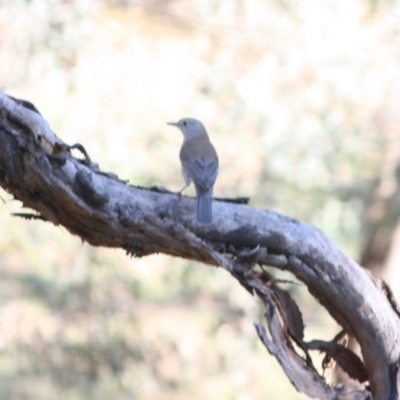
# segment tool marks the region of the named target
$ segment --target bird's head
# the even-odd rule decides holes
[[[175,126],[179,128],[183,134],[185,140],[198,136],[202,135],[206,135],[207,137],[207,133],[202,123],[198,120],[191,118],[184,118],[176,122],[171,122],[166,124],[170,125]]]

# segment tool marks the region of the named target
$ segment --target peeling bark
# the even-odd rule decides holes
[[[398,388],[400,343],[399,338],[400,320],[394,309],[393,299],[389,302],[380,282],[375,280],[363,269],[346,255],[318,229],[305,223],[276,213],[222,200],[215,200],[213,206],[214,224],[207,226],[196,224],[194,199],[154,188],[143,188],[127,184],[114,174],[102,172],[90,159],[82,145],[73,145],[83,153],[84,159],[75,158],[71,153],[71,148],[57,138],[47,123],[30,103],[11,98],[0,92],[0,185],[34,212],[23,215],[27,218],[39,218],[65,227],[68,231],[95,246],[122,248],[130,255],[138,257],[159,253],[195,260],[224,268],[248,290],[259,297],[265,306],[268,331],[259,323],[255,324],[258,335],[270,353],[276,357],[293,385],[300,391],[313,398],[330,399],[372,399],[382,400],[397,399]],[[290,271],[307,286],[310,292],[343,328],[345,332],[354,336],[362,349],[363,361],[336,340],[304,342],[304,326],[300,309],[294,301],[263,268],[263,264]],[[314,367],[308,353],[316,349],[325,352],[327,360],[334,359],[349,375],[358,380],[331,387]],[[295,350],[294,343],[302,350]]]

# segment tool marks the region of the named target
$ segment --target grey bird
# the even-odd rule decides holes
[[[211,143],[209,137],[205,128],[201,122],[192,118],[184,118],[177,122],[172,122],[168,124],[179,128],[183,134],[184,140],[180,152],[181,170],[185,185],[180,193],[193,181],[195,186],[197,201],[197,220],[199,223],[208,224],[212,223],[212,206],[213,188],[218,174],[219,166],[218,156],[214,147]]]

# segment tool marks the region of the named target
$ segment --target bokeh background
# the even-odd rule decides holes
[[[220,175],[214,192],[218,196],[250,196],[252,206],[271,209],[316,225],[358,261],[378,275],[384,276],[398,293],[400,230],[397,225],[400,212],[400,6],[399,1],[357,0],[0,0],[0,85],[8,94],[34,102],[61,139],[70,145],[80,141],[103,170],[113,172],[135,184],[164,186],[173,191],[182,188],[178,153],[182,138],[178,131],[164,124],[190,115],[204,122],[220,155]],[[120,250],[89,247],[60,227],[10,216],[22,206],[0,189],[0,399],[118,399],[215,399],[249,400],[300,399],[274,359],[259,344],[251,322],[262,319],[260,304],[222,270],[159,255],[138,260],[129,258]],[[340,329],[300,284],[285,284],[303,310],[308,338],[330,339]],[[292,278],[272,270],[277,277]]]

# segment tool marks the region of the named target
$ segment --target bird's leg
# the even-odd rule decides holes
[[[182,192],[189,186],[190,182],[189,184],[185,184],[185,186],[177,193],[180,201],[182,194]]]
[[[179,191],[178,195],[180,201],[181,195],[182,197],[182,192],[189,186],[192,180],[189,174],[188,174],[182,164],[181,168],[181,172],[184,179],[185,184],[183,188]]]

